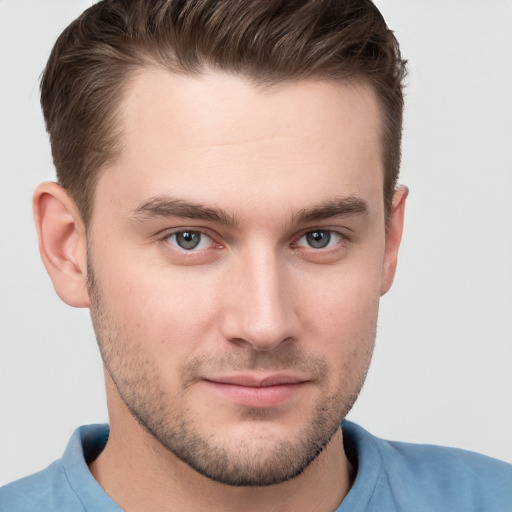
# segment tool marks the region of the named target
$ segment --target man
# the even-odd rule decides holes
[[[1,510],[460,510],[503,510],[511,506],[512,471],[508,465],[469,453],[383,442],[353,424],[341,423],[359,393],[372,355],[379,298],[393,283],[407,190],[396,186],[399,165],[404,67],[396,41],[370,2],[218,2],[197,0],[188,2],[109,1],[96,4],[66,30],[56,44],[42,80],[42,102],[60,183],[43,183],[34,194],[34,208],[42,258],[60,297],[71,306],[89,307],[105,368],[110,427],[84,427],[75,433],[62,460],[44,472],[0,490]]]

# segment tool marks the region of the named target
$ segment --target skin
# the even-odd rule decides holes
[[[89,307],[105,366],[111,435],[104,451],[89,467],[94,477],[125,511],[224,510],[335,510],[349,490],[354,474],[343,450],[343,435],[338,426],[356,399],[369,366],[374,343],[379,300],[392,284],[402,229],[406,188],[397,190],[387,225],[384,212],[378,104],[371,87],[310,80],[260,89],[237,77],[211,72],[193,79],[159,70],[145,70],[134,77],[123,101],[121,121],[124,145],[118,159],[102,171],[96,190],[92,222],[86,231],[68,194],[54,183],[42,184],[35,193],[34,206],[43,260],[62,299],[75,307]],[[195,249],[182,249],[184,231],[201,242]],[[310,245],[327,239],[331,239],[325,248]]]

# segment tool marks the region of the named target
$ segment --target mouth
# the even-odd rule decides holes
[[[262,408],[275,407],[284,403],[290,400],[304,389],[309,382],[307,379],[301,378],[296,376],[285,374],[256,375],[252,374],[236,374],[205,378],[203,380],[212,391],[224,399],[245,407]]]

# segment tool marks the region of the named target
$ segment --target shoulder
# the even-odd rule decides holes
[[[109,432],[107,425],[87,425],[79,428],[73,433],[62,458],[56,461],[42,471],[35,474],[21,479],[0,488],[0,512],[52,512],[56,511],[77,512],[83,512],[87,510],[119,511],[120,510],[108,497],[91,475],[87,466],[87,461],[92,460],[99,454],[105,445]]]
[[[0,512],[7,512],[52,511],[63,510],[74,512],[83,510],[79,501],[70,490],[61,460],[57,460],[44,470],[30,476],[21,479],[0,488]]]
[[[360,469],[368,473],[368,463],[379,468],[374,474],[373,500],[392,499],[404,505],[403,509],[437,511],[485,511],[512,510],[512,465],[486,456],[463,450],[438,446],[388,441],[375,437],[356,425],[350,423],[342,428],[349,439],[349,443],[354,443],[354,449],[361,464]]]
[[[417,445],[408,443],[392,442],[380,442],[379,447],[389,479],[396,480],[394,475],[398,475],[403,485],[419,485],[440,497],[441,492],[443,502],[466,503],[469,510],[504,510],[506,504],[512,511],[512,466],[504,462],[479,454],[459,449],[427,445]]]

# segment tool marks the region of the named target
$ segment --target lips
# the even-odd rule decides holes
[[[204,381],[210,390],[220,396],[224,399],[235,403],[241,406],[262,408],[265,407],[275,407],[284,403],[291,399],[302,390],[306,386],[308,381],[302,378],[296,376],[285,374],[255,375],[253,374],[239,374],[235,375],[230,375],[206,378]]]

